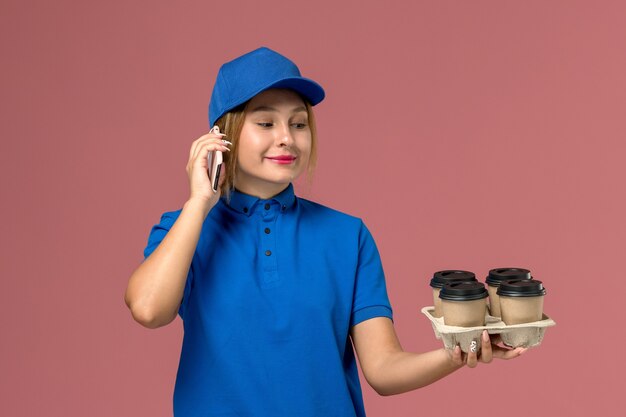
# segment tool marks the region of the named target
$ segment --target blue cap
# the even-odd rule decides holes
[[[213,90],[209,106],[209,126],[212,127],[216,121],[226,113],[251,99],[258,94],[270,88],[284,88],[293,90],[309,101],[311,105],[316,105],[324,99],[325,93],[322,87],[313,80],[302,77],[298,68],[292,61],[280,54],[266,47],[261,47],[222,65],[219,71]]]

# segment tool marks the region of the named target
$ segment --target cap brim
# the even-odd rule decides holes
[[[261,87],[252,93],[234,100],[234,102],[224,108],[221,114],[217,115],[214,120],[210,120],[211,126],[225,114],[250,100],[260,93],[273,88],[282,88],[292,90],[299,94],[313,106],[321,102],[325,97],[325,91],[318,83],[310,79],[302,77],[294,77],[290,78],[285,78]]]
[[[325,92],[321,86],[313,80],[301,77],[297,77],[295,78],[287,78],[274,83],[262,89],[254,95],[256,95],[263,91],[273,88],[284,88],[294,90],[310,102],[309,103],[313,106],[322,101],[325,97]]]

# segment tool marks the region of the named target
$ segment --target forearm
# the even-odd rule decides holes
[[[377,367],[375,373],[371,378],[370,384],[380,395],[390,395],[399,394],[426,386],[450,374],[463,366],[454,364],[449,354],[443,349],[420,353],[405,352],[400,350],[387,354]]]
[[[208,212],[207,203],[199,200],[189,200],[185,204],[178,218],[164,239],[155,250],[134,272],[130,278],[125,297],[126,302],[136,320],[146,327],[155,328],[168,324],[175,318],[182,299],[187,275],[199,238],[203,223]]]
[[[394,329],[392,321],[384,316],[366,320],[354,326],[351,331],[352,340],[358,355],[363,373],[369,384],[381,395],[390,395],[402,393],[428,385],[442,378],[463,366],[460,356],[456,358],[444,349],[437,350],[419,354],[415,353],[405,352],[401,346]]]

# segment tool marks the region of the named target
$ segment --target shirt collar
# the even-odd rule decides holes
[[[233,209],[248,216],[249,216],[253,213],[255,205],[261,202],[267,202],[276,201],[280,206],[280,211],[283,212],[292,207],[296,203],[296,198],[293,185],[290,183],[283,191],[270,199],[264,200],[257,197],[246,194],[235,189],[231,191],[230,197],[230,201],[225,200],[226,204]]]

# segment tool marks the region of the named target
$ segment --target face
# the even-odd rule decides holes
[[[311,134],[305,104],[298,94],[290,90],[272,89],[261,93],[253,98],[246,107],[246,114],[238,145],[237,169],[235,175],[235,187],[244,193],[264,198],[269,198],[279,193],[305,170],[308,163],[311,149]]]

